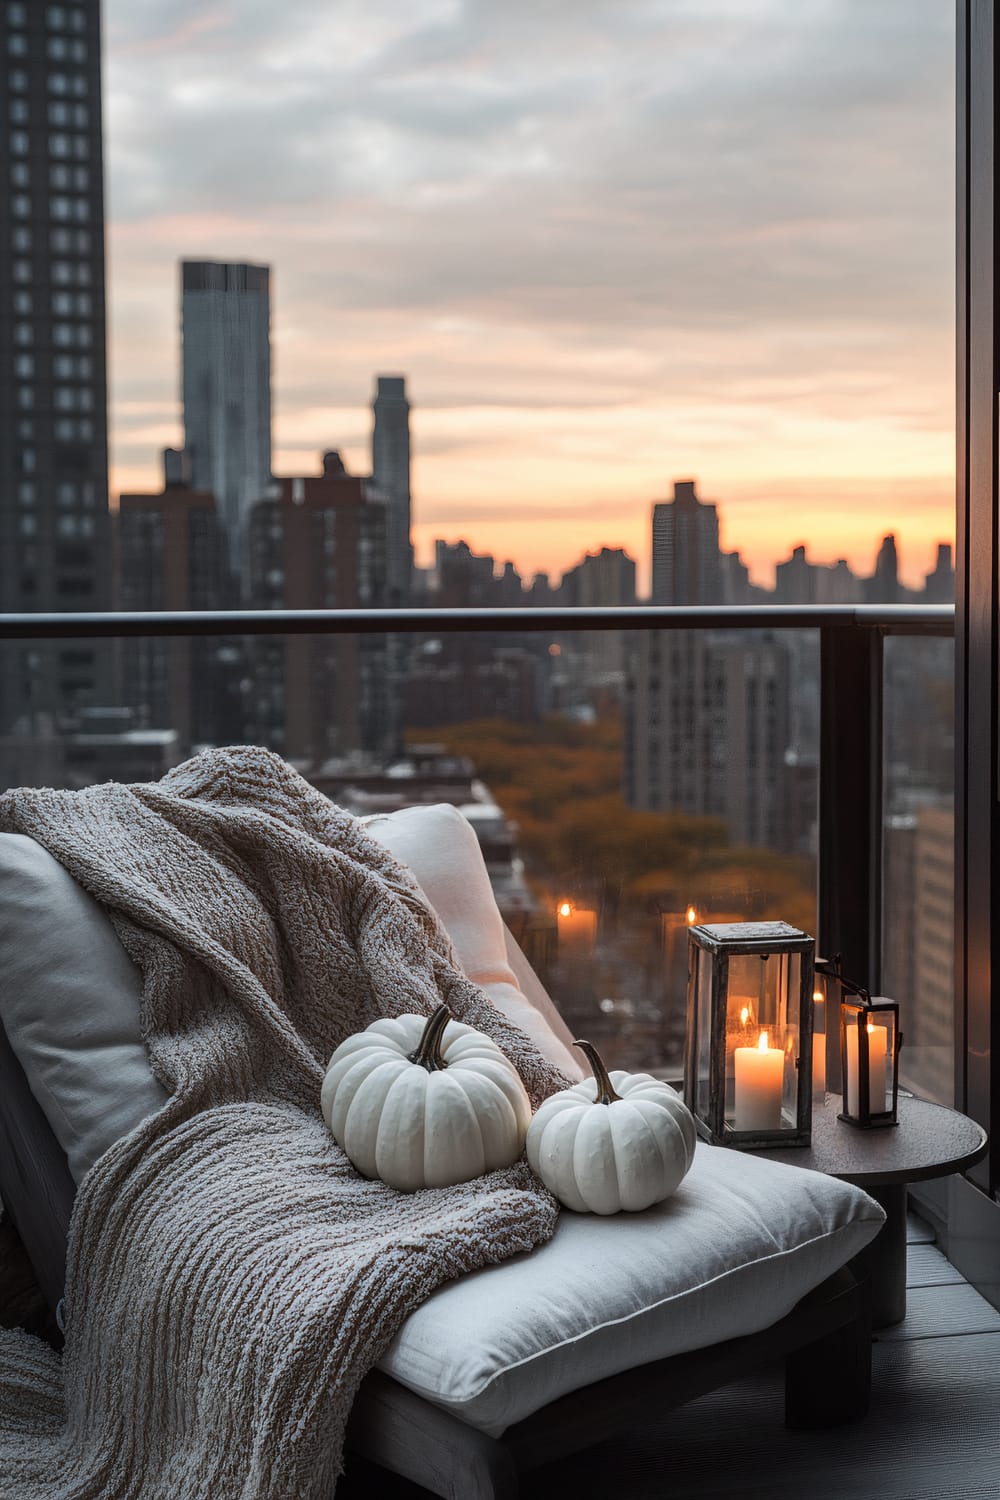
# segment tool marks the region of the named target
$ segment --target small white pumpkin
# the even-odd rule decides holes
[[[490,1038],[453,1018],[444,1003],[429,1017],[412,1014],[380,1019],[361,1032],[344,1039],[333,1054],[321,1089],[321,1110],[329,1129],[359,1172],[404,1192],[456,1184],[513,1163],[522,1153],[532,1107],[516,1069]]]
[[[623,1211],[640,1211],[674,1193],[692,1164],[697,1136],[692,1115],[674,1088],[646,1074],[616,1070],[609,1074],[596,1049],[587,1041],[576,1041],[589,1060],[595,1076],[551,1096],[542,1103],[527,1129],[526,1149],[529,1165],[566,1208],[605,1215]]]

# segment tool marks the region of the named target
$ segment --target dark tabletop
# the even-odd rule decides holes
[[[987,1134],[978,1124],[956,1111],[910,1097],[898,1097],[898,1126],[862,1130],[838,1120],[842,1097],[827,1093],[825,1105],[813,1104],[811,1146],[758,1151],[770,1159],[822,1172],[865,1187],[916,1181],[945,1175],[968,1168],[986,1154]]]

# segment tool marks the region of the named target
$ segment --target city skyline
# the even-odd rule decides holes
[[[678,3],[574,7],[571,28],[551,8],[323,5],[297,0],[282,9],[109,1],[107,27],[114,491],[149,486],[158,449],[179,442],[173,284],[180,258],[252,259],[275,267],[275,471],[296,474],[316,450],[333,446],[361,473],[373,371],[405,370],[412,395],[414,538],[423,563],[434,535],[461,536],[528,571],[557,568],[574,551],[573,528],[638,553],[648,507],[675,474],[699,474],[705,494],[725,496],[731,534],[760,582],[778,547],[807,537],[817,556],[865,568],[872,525],[905,536],[904,575],[913,582],[952,527],[953,15],[933,0],[878,5]]]

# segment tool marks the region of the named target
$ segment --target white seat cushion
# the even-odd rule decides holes
[[[885,1219],[882,1209],[860,1189],[823,1175],[722,1148],[699,1144],[691,1171],[672,1198],[642,1213],[609,1218],[561,1212],[554,1238],[530,1252],[443,1285],[410,1315],[379,1365],[385,1373],[468,1423],[494,1436],[563,1394],[638,1365],[760,1331],[784,1317],[805,1294],[838,1269],[872,1239]]]

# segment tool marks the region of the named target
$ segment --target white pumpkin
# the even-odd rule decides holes
[[[529,1165],[566,1208],[605,1215],[643,1209],[672,1195],[688,1171],[694,1158],[696,1132],[692,1115],[674,1088],[646,1074],[616,1070],[609,1075],[596,1049],[587,1041],[576,1041],[590,1062],[595,1076],[551,1096],[541,1104],[528,1129],[526,1147]]]
[[[453,1019],[444,1003],[429,1017],[411,1014],[381,1019],[341,1043],[333,1054],[321,1090],[321,1112],[332,1133],[358,1171],[404,1192],[456,1184],[513,1163],[522,1153],[532,1107],[516,1069],[489,1037]]]

